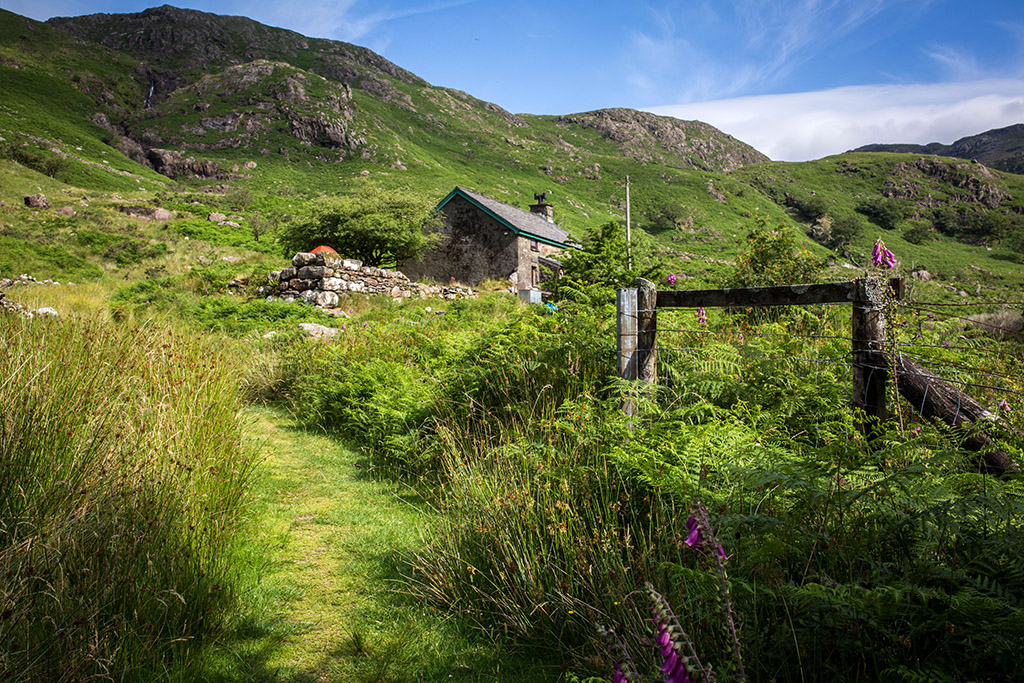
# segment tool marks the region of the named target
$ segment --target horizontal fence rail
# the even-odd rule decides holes
[[[869,440],[877,436],[886,417],[886,387],[891,378],[898,378],[897,389],[921,415],[940,420],[953,427],[997,418],[981,404],[952,385],[996,387],[944,378],[925,368],[895,347],[895,339],[887,339],[885,308],[891,304],[904,306],[905,284],[902,278],[868,278],[836,283],[795,285],[770,287],[658,291],[653,282],[639,278],[635,288],[618,289],[618,374],[622,379],[658,383],[657,362],[659,350],[659,332],[674,342],[673,335],[707,331],[675,329],[671,326],[658,327],[658,312],[667,313],[673,309],[698,309],[699,322],[704,316],[702,309],[717,307],[740,309],[804,305],[851,305],[851,337],[828,335],[808,335],[818,339],[850,342],[848,358],[834,358],[838,349],[832,348],[832,358],[758,358],[769,361],[799,361],[816,364],[849,365],[853,405],[863,416],[856,426]],[[994,449],[990,438],[983,435],[971,435],[962,445],[980,452],[982,464],[987,470],[1000,474],[1019,470],[1019,466],[1006,452]],[[660,351],[698,354],[702,350],[671,342]],[[621,408],[632,415],[636,409],[635,402],[626,399]]]

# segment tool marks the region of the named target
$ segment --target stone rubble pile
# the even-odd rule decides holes
[[[293,258],[292,267],[270,273],[268,279],[271,285],[260,289],[270,302],[277,297],[286,302],[302,301],[325,308],[335,308],[339,302],[339,294],[346,292],[386,295],[395,299],[416,298],[436,298],[451,300],[476,296],[471,288],[453,282],[448,285],[432,285],[411,282],[408,277],[399,271],[363,266],[361,261],[329,255],[299,252]]]
[[[47,307],[31,310],[19,303],[8,299],[4,290],[15,285],[34,283],[43,284],[61,284],[48,279],[40,283],[33,277],[26,274],[22,274],[15,278],[0,278],[0,314],[7,314],[18,315],[29,319],[50,317],[59,318],[57,310]]]

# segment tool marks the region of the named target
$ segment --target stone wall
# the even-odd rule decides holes
[[[432,285],[411,282],[409,278],[400,271],[363,266],[361,261],[341,258],[334,255],[299,253],[293,257],[292,267],[271,273],[269,277],[272,285],[262,291],[269,294],[268,301],[278,297],[283,301],[290,302],[301,300],[325,308],[337,307],[341,295],[346,292],[385,295],[394,298],[438,298],[450,300],[476,296],[471,288],[453,282],[447,285]]]
[[[474,286],[487,279],[512,280],[514,285],[517,280],[517,270],[519,245],[515,234],[498,221],[480,210],[462,196],[456,196],[444,206],[445,219],[441,228],[441,241],[420,260],[404,262],[398,265],[413,279],[430,278],[440,281],[448,280],[450,276]]]
[[[541,259],[556,259],[563,249],[523,236],[519,236],[517,245],[518,251],[518,267],[514,276],[509,278],[516,289],[525,289],[541,287],[542,283],[550,280],[558,276],[541,263]]]

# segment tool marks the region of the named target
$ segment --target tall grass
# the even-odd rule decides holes
[[[174,330],[112,325],[95,318],[26,321],[9,315],[0,327],[0,577],[0,679],[18,681],[157,678],[186,661],[198,638],[216,628],[220,611],[233,598],[226,551],[243,509],[254,454],[242,447],[237,384],[226,353],[209,342]]]

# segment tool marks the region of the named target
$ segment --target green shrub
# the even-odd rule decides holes
[[[825,264],[825,260],[813,254],[807,249],[797,244],[795,234],[786,226],[781,224],[774,229],[770,228],[765,219],[758,217],[747,238],[747,247],[739,258],[737,265],[727,282],[729,287],[747,287],[774,286],[816,282]]]
[[[866,216],[873,222],[880,227],[887,230],[895,229],[901,221],[910,215],[910,210],[906,203],[900,199],[881,197],[871,197],[860,202],[856,207],[856,211]]]
[[[436,241],[435,230],[442,219],[440,213],[432,213],[433,203],[429,198],[407,191],[366,187],[346,196],[323,198],[313,201],[301,217],[285,224],[281,231],[280,239],[287,253],[308,251],[322,244],[330,246],[346,257],[361,259],[368,266],[382,266],[417,258]]]

